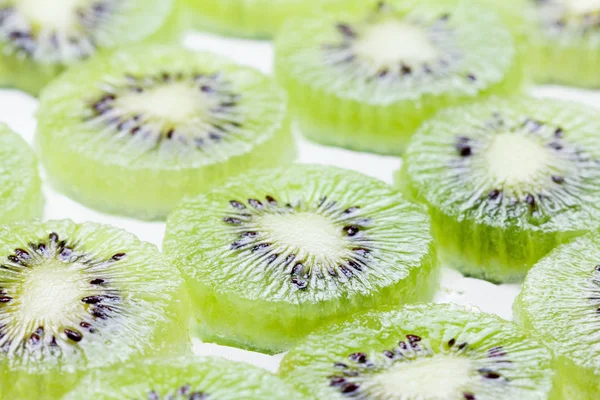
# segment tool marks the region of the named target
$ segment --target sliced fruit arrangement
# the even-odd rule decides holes
[[[0,380],[2,384],[2,399],[57,399],[74,386],[79,378],[87,371],[130,361],[135,358],[150,355],[172,354],[189,349],[189,305],[180,274],[167,263],[154,245],[142,242],[129,233],[112,227],[89,223],[79,225],[67,220],[60,221],[15,223],[0,227]]]
[[[236,65],[229,60],[211,53],[198,53],[176,48],[142,46],[99,57],[72,68],[43,91],[38,116],[38,141],[42,160],[52,183],[61,191],[84,204],[104,211],[146,219],[163,219],[185,195],[193,195],[222,183],[225,178],[258,167],[271,167],[292,160],[295,156],[295,148],[286,120],[286,98],[284,92],[267,77],[252,69]]]
[[[600,208],[597,200],[600,196],[600,144],[597,139],[600,128],[600,117],[596,109],[569,102],[521,97],[503,100],[495,99],[480,104],[449,109],[425,124],[414,137],[407,150],[398,183],[411,197],[428,205],[432,217],[434,234],[443,260],[468,275],[499,282],[520,281],[531,266],[557,245],[575,236],[600,227]]]
[[[530,20],[530,34],[531,50],[528,56],[535,79],[542,83],[555,83],[595,88],[600,88],[600,75],[597,70],[600,63],[600,0],[529,0],[533,9]]]
[[[438,285],[437,259],[432,243],[428,218],[421,208],[411,204],[386,184],[358,173],[330,167],[299,165],[292,167],[242,176],[209,193],[183,202],[169,218],[164,246],[166,254],[182,271],[193,299],[198,325],[196,332],[204,340],[272,353],[283,351],[323,323],[380,305],[398,305],[408,302],[430,299]]]
[[[316,142],[359,150],[390,154],[402,153],[407,141],[421,123],[445,106],[479,99],[490,94],[510,93],[520,88],[522,70],[511,34],[494,13],[469,2],[454,5],[408,0],[366,1],[359,10],[325,14],[318,18],[291,21],[276,39],[276,76],[290,94],[290,107],[303,134]]]
[[[148,40],[156,33],[155,39],[162,39],[160,34],[169,32],[168,24],[175,24],[176,16],[171,16],[172,0],[0,0],[0,48],[2,52],[0,59],[0,85],[20,88],[36,95],[42,87],[65,68],[102,50]]]
[[[532,400],[546,400],[550,391],[553,373],[550,367],[550,353],[539,343],[526,337],[513,324],[494,316],[452,305],[419,305],[391,311],[374,311],[358,316],[352,321],[337,324],[312,334],[284,357],[279,372],[289,381],[320,399],[373,399]]]
[[[37,159],[33,151],[25,141],[4,124],[0,124],[0,223],[41,218],[44,204],[41,186],[41,181],[39,176]]]
[[[80,385],[62,400],[92,399],[97,400],[121,400],[125,399],[140,400],[237,400],[241,399],[250,400],[298,400],[304,397],[300,392],[274,375],[262,369],[246,364],[214,357],[182,358],[146,360],[134,363],[106,372],[97,372],[82,381]]]
[[[529,333],[540,338],[548,345],[556,357],[557,371],[555,382],[556,399],[596,399],[600,390],[600,234],[591,233],[559,247],[549,254],[533,267],[527,276],[522,291],[514,305],[516,320],[527,329]]]

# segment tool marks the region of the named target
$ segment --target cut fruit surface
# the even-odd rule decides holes
[[[73,387],[86,371],[107,367],[152,354],[157,355],[181,352],[189,348],[189,305],[180,274],[165,261],[154,245],[142,242],[127,232],[111,227],[89,223],[78,225],[70,221],[59,221],[14,223],[0,228],[0,359],[0,376],[3,399],[56,399]]]
[[[320,399],[348,399],[447,400],[546,400],[550,392],[553,373],[550,367],[550,352],[539,343],[528,338],[513,324],[491,315],[452,305],[420,305],[405,307],[399,310],[378,310],[355,316],[354,320],[329,326],[310,335],[286,355],[281,363],[280,374],[291,383]]]
[[[512,93],[519,90],[523,77],[521,65],[511,34],[496,15],[485,8],[465,2],[427,2],[391,0],[387,1],[367,1],[344,11],[326,13],[319,17],[291,21],[276,39],[276,76],[289,93],[291,111],[303,134],[316,142],[359,150],[390,154],[401,154],[408,140],[421,123],[445,106],[477,100],[492,94]]]
[[[0,124],[0,223],[5,223],[23,220],[41,218],[43,210],[43,198],[41,186],[41,181],[39,177],[37,159],[33,151],[29,146],[20,136],[13,132],[5,124]]]
[[[557,245],[573,237],[598,228],[600,212],[596,199],[600,194],[600,148],[596,139],[600,126],[600,119],[596,110],[577,104],[552,100],[524,98],[496,99],[476,105],[450,109],[441,113],[422,127],[412,140],[406,152],[398,183],[409,196],[428,205],[432,216],[434,235],[438,241],[440,254],[443,260],[468,275],[501,282],[520,281],[533,264]]]
[[[193,300],[198,323],[197,332],[202,339],[273,353],[283,351],[319,325],[379,305],[394,305],[430,299],[438,284],[437,258],[433,247],[428,218],[420,208],[412,205],[386,184],[358,173],[330,167],[297,165],[293,167],[242,176],[207,194],[183,202],[169,218],[164,246],[166,252],[184,274]]]
[[[293,400],[302,399],[303,395],[291,386],[274,375],[257,367],[216,357],[187,357],[183,358],[150,359],[131,364],[108,372],[96,372],[87,378],[73,391],[62,400],[80,400],[86,398],[97,400],[121,400],[125,399],[142,400],[258,400],[270,399],[275,400]]]
[[[169,39],[167,33],[178,28],[167,25],[176,25],[178,18],[172,12],[172,0],[57,0],[53,1],[39,0],[0,0],[0,48],[2,52],[0,67],[0,85],[15,87],[35,94],[66,67],[91,56],[102,50],[148,40]]]
[[[295,157],[295,147],[286,122],[286,96],[268,77],[252,69],[236,65],[227,59],[208,53],[198,53],[176,48],[142,46],[109,54],[74,67],[54,82],[43,92],[39,111],[37,141],[40,146],[41,158],[52,182],[58,189],[84,204],[104,211],[148,219],[163,219],[183,197],[199,193],[223,182],[226,177],[259,167],[270,167],[289,162]]]
[[[526,279],[521,293],[514,304],[515,319],[532,335],[546,342],[555,355],[557,367],[557,375],[555,381],[556,398],[573,399],[595,399],[600,391],[600,234],[591,233],[559,247],[545,257],[531,269]]]

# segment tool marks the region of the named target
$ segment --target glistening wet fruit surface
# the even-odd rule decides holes
[[[17,134],[13,132],[4,124],[0,124],[0,223],[6,223],[16,221],[41,218],[43,210],[43,196],[41,190],[41,181],[39,177],[37,159],[33,151],[25,141]]]
[[[472,400],[546,400],[550,390],[553,373],[550,368],[550,354],[540,343],[527,338],[513,324],[491,315],[452,305],[419,305],[391,311],[374,311],[358,316],[352,321],[333,325],[314,333],[287,354],[282,361],[280,372],[290,383],[303,387],[317,398],[323,399]]]
[[[302,394],[279,378],[260,368],[215,357],[187,357],[181,358],[147,360],[131,364],[107,373],[95,373],[81,382],[78,388],[65,397],[64,400],[79,400],[83,399],[106,400],[233,400],[243,399],[248,400],[294,400],[303,398]]]
[[[274,353],[285,350],[318,326],[336,319],[347,317],[358,311],[385,304],[393,305],[429,299],[437,287],[437,258],[433,248],[428,218],[420,208],[412,205],[386,184],[358,173],[330,167],[298,165],[292,167],[242,176],[205,195],[186,201],[169,217],[164,247],[166,253],[182,271],[194,302],[198,325],[197,332],[203,340]]]
[[[600,0],[529,0],[533,10],[529,18],[531,51],[528,55],[535,79],[542,83],[556,83],[595,88],[600,88],[600,77],[598,73],[598,65],[600,61]]]
[[[360,150],[390,154],[401,154],[408,139],[422,122],[445,106],[479,99],[493,93],[509,93],[519,89],[522,75],[512,36],[495,14],[470,3],[462,2],[458,5],[437,5],[414,1],[364,1],[363,6],[344,12],[326,14],[317,18],[293,21],[283,29],[276,42],[276,72],[278,79],[289,92],[291,109],[304,135],[317,142]]]
[[[148,219],[163,219],[184,196],[199,193],[223,182],[226,177],[259,167],[269,167],[293,160],[296,151],[286,121],[286,95],[267,77],[252,69],[236,65],[227,59],[210,53],[197,53],[181,49],[161,47],[140,47],[116,52],[74,67],[51,84],[42,94],[38,117],[37,141],[40,146],[41,157],[50,179],[56,188],[88,206],[108,212]]]
[[[519,281],[537,260],[566,239],[597,228],[600,214],[597,200],[600,195],[600,146],[597,139],[600,123],[597,110],[575,103],[545,99],[514,98],[506,100],[494,100],[477,105],[450,109],[424,125],[414,137],[407,150],[398,183],[412,197],[427,204],[432,216],[434,231],[443,261],[468,275],[501,282]]]
[[[16,87],[35,94],[49,81],[66,67],[95,54],[100,50],[121,46],[145,40],[159,31],[168,18],[172,7],[171,0],[16,0],[0,0],[0,48],[2,52],[0,67],[0,85]]]
[[[167,263],[154,245],[142,242],[127,232],[107,226],[89,223],[79,225],[67,220],[44,222],[25,222],[6,225],[0,229],[0,380],[2,384],[2,399],[56,399],[69,390],[86,371],[107,367],[147,355],[175,354],[188,348],[188,302],[179,273]]]
[[[526,328],[531,335],[538,337],[546,343],[553,352],[556,358],[558,372],[555,383],[556,398],[573,399],[595,399],[600,391],[600,236],[596,233],[586,235],[556,249],[534,266],[527,276],[522,291],[514,305],[515,319]]]

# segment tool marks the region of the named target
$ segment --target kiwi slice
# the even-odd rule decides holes
[[[185,195],[193,195],[220,184],[226,177],[259,167],[270,167],[290,161],[295,157],[295,148],[286,118],[286,94],[268,78],[255,70],[237,65],[225,58],[209,53],[197,53],[182,49],[159,46],[140,46],[99,57],[72,68],[42,91],[38,113],[38,141],[42,161],[54,186],[72,198],[98,210],[145,219],[163,219]]]
[[[164,36],[168,33],[174,35],[178,18],[172,11],[173,0],[0,0],[0,85],[20,88],[34,95],[38,94],[39,90],[65,68],[102,50],[148,40],[170,40]]]
[[[289,93],[291,110],[303,135],[320,143],[385,154],[400,154],[404,149],[407,141],[419,125],[443,107],[480,99],[490,94],[512,93],[520,87],[523,75],[511,34],[494,13],[476,5],[461,3],[456,5],[408,0],[365,1],[362,7],[345,12],[327,13],[319,18],[291,21],[276,39],[276,76]]]
[[[550,367],[550,353],[538,342],[528,338],[513,324],[495,316],[453,305],[418,305],[396,310],[378,310],[357,316],[354,320],[333,325],[313,334],[287,354],[282,361],[280,372],[286,379],[322,399],[483,400],[546,400],[551,389],[553,373]]]
[[[42,216],[44,202],[41,187],[41,182],[38,172],[37,158],[26,142],[17,134],[4,124],[0,124],[0,223],[5,223],[38,218]]]
[[[198,324],[195,331],[203,340],[271,353],[281,352],[322,324],[379,305],[393,305],[430,299],[438,285],[437,257],[433,247],[428,218],[421,208],[411,204],[386,184],[358,173],[325,166],[298,165],[293,167],[244,175],[211,192],[183,202],[168,219],[164,248],[166,254],[182,271],[191,295]]]
[[[600,390],[600,236],[595,232],[581,237],[559,247],[545,257],[531,269],[524,283],[522,291],[514,304],[515,318],[530,334],[544,341],[552,351],[556,360],[555,399],[596,399]]]
[[[529,14],[530,47],[529,62],[534,78],[541,83],[555,83],[594,88],[600,88],[600,75],[597,68],[600,63],[600,1],[594,0],[529,0],[532,10]]]
[[[415,200],[427,204],[432,217],[434,235],[439,246],[441,259],[468,275],[496,282],[514,282],[522,280],[528,269],[557,245],[568,239],[599,227],[600,208],[596,200],[600,195],[600,144],[596,138],[600,128],[600,118],[596,109],[564,101],[519,97],[506,99],[493,99],[483,103],[446,110],[424,125],[414,137],[406,152],[402,171],[398,177],[398,185]]]
[[[57,399],[74,386],[86,371],[131,361],[137,357],[175,353],[189,349],[189,305],[179,273],[167,263],[154,245],[142,242],[131,234],[119,229],[93,223],[76,224],[68,220],[43,222],[20,222],[0,227],[0,377],[3,399]]]
[[[303,398],[303,394],[276,376],[260,368],[243,363],[231,361],[216,357],[188,357],[184,358],[150,359],[126,365],[109,372],[96,372],[87,378],[73,391],[63,398],[63,400],[79,400],[83,399],[106,400],[213,400],[237,400],[241,399],[254,400],[293,400]]]

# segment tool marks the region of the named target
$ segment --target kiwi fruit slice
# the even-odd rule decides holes
[[[532,335],[544,341],[554,354],[557,372],[555,382],[555,399],[596,399],[600,390],[600,235],[594,232],[575,239],[570,243],[560,246],[537,263],[528,274],[520,294],[514,304],[515,319]]]
[[[296,153],[286,116],[286,94],[267,77],[255,70],[237,65],[228,59],[209,53],[198,53],[182,49],[162,46],[141,46],[117,51],[73,67],[45,89],[40,98],[37,139],[42,161],[53,185],[62,192],[86,205],[106,212],[146,219],[163,219],[185,195],[193,195],[220,184],[225,178],[254,168],[275,166],[292,160]]]
[[[44,204],[36,156],[33,151],[25,141],[4,124],[0,124],[0,223],[4,223],[41,218]]]
[[[528,14],[530,46],[529,61],[534,79],[541,83],[553,83],[592,88],[600,88],[600,75],[597,68],[600,63],[600,2],[596,0],[529,0],[531,10]]]
[[[68,220],[43,222],[19,222],[0,227],[0,379],[3,399],[57,399],[74,386],[87,371],[104,368],[148,355],[174,354],[189,350],[189,303],[180,274],[167,262],[154,245],[142,242],[131,234],[119,229],[93,223],[76,224]]]
[[[280,374],[294,384],[321,399],[390,399],[423,400],[546,400],[552,385],[553,372],[550,366],[550,352],[536,341],[528,338],[513,324],[495,316],[453,305],[417,305],[395,310],[378,310],[356,316],[354,320],[332,325],[311,335],[287,354],[281,362]]]
[[[521,64],[511,34],[494,12],[472,4],[452,4],[407,0],[365,1],[362,7],[340,12],[325,13],[319,18],[289,21],[276,40],[276,76],[289,93],[291,111],[302,133],[310,139],[321,143],[365,151],[388,154],[401,154],[408,140],[420,124],[443,107],[480,99],[490,94],[512,93],[520,88],[523,76]]]
[[[298,165],[291,167],[253,173],[238,177],[211,192],[183,202],[168,218],[164,252],[179,267],[187,281],[198,324],[193,330],[202,340],[270,353],[282,352],[322,324],[379,305],[394,305],[430,299],[438,286],[438,263],[430,232],[429,219],[421,207],[412,205],[387,184],[355,172],[317,165]]]
[[[456,268],[467,275],[497,282],[520,282],[530,267],[558,244],[599,227],[600,208],[596,200],[600,195],[600,144],[596,138],[600,128],[600,118],[596,109],[565,101],[515,97],[507,99],[493,99],[479,104],[452,108],[443,112],[425,124],[413,138],[406,152],[402,169],[397,177],[398,185],[415,200],[427,204],[432,218],[433,230],[443,262]]]
[[[132,363],[109,372],[96,372],[81,382],[76,389],[63,398],[63,400],[79,400],[83,399],[106,400],[213,400],[237,400],[241,399],[254,400],[290,400],[303,398],[303,394],[276,376],[260,368],[243,363],[216,357],[186,357],[184,358],[150,359]]]
[[[173,0],[0,0],[0,85],[19,88],[36,96],[41,88],[67,67],[97,53],[102,50],[144,41],[167,40],[174,39],[165,37],[167,33],[175,35],[178,18],[173,11]]]

